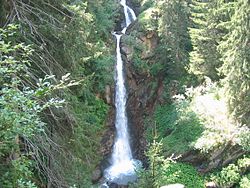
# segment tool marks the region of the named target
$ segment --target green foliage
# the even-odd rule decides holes
[[[130,32],[132,33],[128,36],[123,37],[125,38],[124,42],[128,48],[130,51],[131,49],[131,54],[128,54],[128,59],[132,59],[132,63],[133,69],[137,74],[142,75],[146,77],[152,76],[153,77],[157,77],[158,74],[164,69],[164,65],[158,62],[152,62],[151,57],[153,57],[155,54],[154,49],[153,51],[149,51],[151,50],[146,48],[149,48],[145,46],[137,39],[139,37],[137,32]],[[142,58],[142,56],[146,56],[146,58]],[[134,42],[135,40],[139,42]]]
[[[249,2],[245,1],[197,1],[195,0],[190,3],[192,23],[190,27],[190,33],[194,50],[190,54],[190,58],[191,62],[189,70],[199,76],[202,81],[206,75],[213,80],[221,80],[222,84],[226,90],[227,102],[232,115],[240,121],[240,123],[248,125],[249,123],[248,117],[249,95],[249,71],[248,67],[249,61],[248,45],[249,41]]]
[[[169,162],[169,164],[164,164],[161,169],[162,172],[159,175],[156,181],[155,182],[156,187],[159,187],[163,185],[178,183],[185,185],[185,187],[190,188],[196,187],[199,188],[205,188],[203,179],[199,176],[195,168],[190,165],[182,163],[174,162]]]
[[[240,188],[246,188],[250,187],[250,176],[248,173],[248,176],[243,176],[239,184],[240,186]]]
[[[238,160],[237,163],[241,171],[241,172],[245,172],[249,169],[250,165],[250,157],[248,157],[244,156],[244,157]]]
[[[135,185],[134,183],[134,187],[141,187],[150,188],[155,187],[155,182],[159,175],[160,171],[160,166],[164,160],[164,157],[161,155],[162,151],[162,143],[160,142],[156,142],[156,140],[152,140],[154,141],[151,143],[147,152],[146,155],[148,157],[149,163],[149,168],[145,170],[140,171],[139,174],[139,180]]]
[[[204,79],[204,75],[214,80],[218,80],[220,76],[217,69],[222,65],[222,61],[220,61],[220,55],[217,49],[218,44],[221,40],[221,36],[226,32],[224,27],[219,27],[221,14],[224,11],[228,11],[228,9],[224,10],[218,10],[221,5],[216,1],[198,1],[194,0],[190,5],[191,15],[192,21],[190,25],[189,31],[193,47],[193,51],[190,54],[190,71],[197,75],[200,79]]]
[[[135,183],[128,185],[132,188],[142,188],[140,187],[147,188],[152,188],[154,187],[153,182],[154,182],[150,172],[149,170],[141,170],[137,172],[138,176],[138,180]]]
[[[156,188],[160,187],[164,185],[178,183],[184,184],[186,188],[194,188],[192,187],[203,188],[204,186],[204,182],[200,175],[198,175],[197,171],[190,165],[182,163],[177,162],[170,158],[166,159],[162,156],[162,144],[161,142],[157,142],[154,140],[150,146],[148,151],[147,154],[149,161],[149,168],[141,173],[139,177],[139,181],[133,186],[136,187],[142,187],[149,188],[156,187]]]
[[[30,117],[26,130],[22,127],[24,133],[30,135],[28,138],[32,148],[36,151],[36,156],[40,163],[36,167],[35,176],[39,176],[42,181],[41,184],[50,184],[56,187],[69,186],[75,184],[80,186],[85,185],[90,187],[91,181],[90,182],[91,173],[101,158],[97,153],[99,149],[100,145],[101,134],[104,128],[103,124],[107,114],[108,106],[102,99],[104,95],[106,85],[113,85],[113,67],[114,59],[112,54],[111,56],[113,42],[110,38],[110,32],[114,27],[115,23],[113,17],[117,17],[120,5],[112,0],[94,0],[72,1],[65,0],[51,1],[45,0],[43,1],[37,0],[25,2],[19,1],[1,1],[0,8],[9,7],[4,11],[5,16],[0,18],[1,25],[5,18],[12,22],[17,22],[20,26],[16,34],[13,38],[6,40],[5,46],[9,46],[8,42],[13,40],[20,45],[18,41],[22,41],[31,45],[33,49],[29,57],[23,59],[15,51],[15,60],[27,61],[28,66],[22,69],[24,73],[18,73],[18,79],[22,82],[17,87],[20,91],[25,90],[24,94],[21,93],[19,102],[24,106],[28,103],[30,108],[27,107],[27,113],[23,112],[20,116],[26,114],[25,118]],[[72,86],[75,84],[66,79],[66,84],[59,84],[54,87],[50,82],[56,83],[58,78],[60,78],[67,73],[71,73],[74,80],[84,80],[85,84],[79,85],[63,92],[55,91],[68,86]],[[58,109],[52,105],[61,103],[60,97],[65,98],[66,104],[63,108]],[[23,66],[24,63],[14,62],[9,58],[9,64],[13,65],[13,70]],[[48,75],[54,74],[54,77],[47,77],[36,85],[39,79]],[[7,80],[6,76],[0,78],[1,85]],[[17,107],[16,110],[11,109],[5,113],[14,112],[19,113]],[[53,97],[50,101],[48,95],[53,92]],[[35,110],[41,107],[42,108],[38,114]],[[1,51],[11,48],[2,47]],[[39,126],[34,123],[39,123],[41,119],[43,120]],[[30,48],[26,44],[21,48]],[[37,120],[36,117],[38,117],[39,122],[32,123]],[[1,150],[2,157],[8,158],[4,155]],[[9,116],[4,116],[4,121]],[[19,17],[13,16],[13,12]],[[36,132],[34,129],[40,129]]]
[[[130,54],[126,54],[128,55],[128,59],[132,59],[133,62],[132,63],[133,69],[137,74],[142,75],[148,75],[150,74],[151,66],[149,62],[148,61],[141,58],[142,53],[146,50],[146,47],[138,41],[137,36],[138,38],[138,33],[136,32],[130,32],[132,33],[128,36],[124,36],[124,39],[125,47],[128,47],[128,50],[132,50]],[[134,42],[135,40],[139,42]]]
[[[141,10],[144,11],[142,10],[146,10],[154,6],[155,1],[153,0],[136,0],[136,2],[139,1],[141,6]]]
[[[95,34],[99,34],[100,35],[102,40],[106,38],[103,36],[108,37],[110,32],[114,27],[114,19],[110,19],[116,17],[117,15],[118,11],[119,4],[114,2],[113,0],[86,0],[86,1],[88,5],[89,12],[93,15],[93,21],[95,28]],[[94,39],[96,39],[96,36],[94,36]]]
[[[156,30],[158,26],[157,15],[157,10],[158,12],[157,8],[153,7],[151,7],[149,8],[140,14],[138,20],[139,18],[139,22],[144,30],[148,31],[152,31]]]
[[[160,15],[158,23],[158,30],[161,41],[162,46],[164,46],[166,51],[163,53],[168,54],[170,59],[172,63],[176,65],[173,68],[177,71],[186,71],[184,69],[187,64],[188,60],[188,52],[190,49],[190,44],[189,35],[187,31],[188,21],[188,12],[187,5],[185,1],[180,1],[175,0],[171,1],[158,1],[157,6],[159,9],[159,15]],[[182,73],[184,72],[179,72]]]
[[[115,3],[100,1],[76,1],[71,3],[66,3],[66,7],[75,15],[69,23],[65,22],[63,17],[62,21],[65,25],[63,30],[57,31],[54,30],[45,25],[46,30],[41,30],[42,33],[51,40],[56,42],[53,45],[51,50],[55,59],[59,62],[62,67],[68,71],[72,72],[72,75],[77,79],[90,76],[92,77],[91,86],[92,92],[104,92],[105,85],[111,83],[113,76],[113,64],[114,62],[113,57],[110,52],[111,47],[109,47],[111,41],[109,41],[109,34],[114,25],[114,21],[110,17],[115,15],[117,6]],[[58,70],[52,70],[57,73],[58,73]],[[58,12],[53,13],[58,15]]]
[[[144,72],[145,75],[150,73],[150,71],[152,67],[146,62],[140,59],[140,57],[136,56],[133,58],[133,66],[134,70],[141,74],[143,74]]]
[[[0,29],[0,177],[0,183],[7,187],[33,187],[40,186],[37,176],[42,176],[42,184],[48,183],[55,187],[84,186],[90,187],[90,174],[100,159],[97,153],[108,107],[102,100],[106,86],[113,82],[113,65],[114,61],[110,31],[114,28],[115,19],[121,19],[118,15],[120,5],[112,0],[87,0],[77,1],[59,0],[55,1],[43,0],[36,0],[24,2],[19,0],[14,1],[0,0],[0,25],[6,25],[5,21],[18,23],[19,27],[10,24],[7,29]],[[239,123],[234,124],[225,117],[226,113],[221,113],[221,119],[209,113],[209,108],[219,112],[214,102],[212,106],[207,105],[198,107],[207,109],[202,112],[194,108],[194,101],[182,100],[166,105],[158,106],[151,121],[155,124],[161,143],[154,142],[150,132],[155,132],[155,127],[148,126],[147,133],[148,140],[153,142],[148,152],[149,169],[142,173],[137,187],[157,187],[164,184],[175,182],[182,183],[190,187],[203,187],[200,178],[191,166],[163,158],[162,150],[165,156],[174,153],[181,154],[194,148],[213,154],[214,150],[229,144],[249,152],[249,90],[249,14],[249,1],[222,1],[174,0],[168,1],[136,0],[131,3],[141,3],[143,11],[138,18],[141,33],[131,32],[132,37],[126,37],[126,43],[132,47],[133,54],[132,58],[134,71],[141,76],[153,77],[150,87],[153,91],[157,86],[154,78],[160,78],[169,83],[173,80],[183,81],[191,85],[186,69],[195,74],[203,81],[207,76],[216,81],[221,81],[221,85],[226,89],[225,93],[231,113]],[[223,187],[232,186],[249,187],[249,158],[244,158],[236,164],[231,164],[216,175],[214,180]],[[140,40],[141,34],[154,32],[157,47],[149,51]],[[55,91],[75,84],[64,75],[69,72],[77,80],[85,78],[85,84],[62,92]],[[63,96],[68,102],[64,109],[58,109],[64,101],[59,99]],[[165,98],[172,102],[169,89],[164,92]],[[197,184],[192,180],[198,176]],[[57,78],[62,78],[62,82],[57,82]],[[220,95],[216,102],[220,103]],[[42,172],[36,167],[43,168]],[[36,160],[40,160],[39,166]],[[140,58],[144,55],[145,59]]]
[[[1,175],[0,184],[2,184],[6,187],[28,187],[32,188],[36,186],[33,182],[33,162],[30,158],[32,155],[32,150],[28,151],[24,150],[22,144],[26,141],[34,139],[34,136],[40,134],[44,133],[46,124],[41,117],[41,113],[46,109],[53,106],[59,108],[64,101],[58,98],[50,98],[49,96],[54,90],[65,87],[68,80],[66,75],[64,78],[59,84],[55,85],[51,84],[50,80],[54,76],[48,76],[44,79],[40,79],[35,89],[25,86],[23,78],[29,79],[28,71],[30,64],[29,57],[33,51],[30,47],[22,43],[11,42],[9,38],[14,36],[17,27],[10,24],[6,30],[0,29],[0,73],[1,79],[0,81],[2,86],[0,92],[1,93],[0,100],[0,150],[1,168]],[[9,158],[9,159],[5,164],[4,159]],[[68,85],[74,85],[71,81]]]
[[[185,94],[191,98],[191,107],[193,111],[197,114],[202,121],[204,130],[202,134],[196,141],[194,144],[194,147],[202,152],[209,154],[214,151],[219,149],[223,149],[226,145],[240,146],[244,150],[248,151],[249,133],[249,128],[241,125],[233,120],[233,118],[228,116],[229,113],[226,102],[224,98],[224,89],[219,87],[217,84],[212,82],[209,78],[204,84],[198,87],[194,88],[188,88]]]
[[[157,133],[159,134],[159,138],[162,139],[164,152],[169,155],[173,153],[181,154],[187,151],[193,147],[193,143],[200,137],[203,130],[203,124],[195,112],[191,109],[190,104],[187,100],[181,100],[171,105],[158,106],[155,112],[153,120],[156,124]],[[147,131],[149,140],[153,139],[151,135],[152,129],[154,127],[149,127]]]
[[[33,174],[34,166],[33,161],[30,160],[27,156],[23,155],[22,156],[15,160],[12,160],[10,166],[2,166],[5,168],[0,168],[1,171],[5,171],[0,179],[0,184],[6,188],[20,187],[21,188],[37,188],[37,186],[32,182],[34,178],[34,172]],[[9,167],[9,169],[6,173],[6,168],[7,170]]]
[[[137,54],[135,58],[133,56],[133,63],[135,60],[136,68],[140,69],[139,74],[141,70],[142,71],[150,76],[157,77],[160,75],[162,76],[166,76],[170,79],[180,80],[179,74],[183,74],[183,75],[187,74],[186,69],[188,62],[188,54],[191,49],[191,45],[187,28],[188,20],[188,10],[187,5],[185,1],[159,1],[155,2],[151,1],[142,1],[142,9],[146,9],[138,17],[139,29],[139,35],[142,35],[147,36],[147,34],[153,33],[152,40],[157,43],[157,47],[153,46],[152,49],[148,49],[147,43],[144,50],[143,48],[138,54],[138,51],[133,51],[133,53]],[[146,61],[138,60],[138,56],[140,59],[145,58]],[[139,39],[137,43],[141,43]],[[150,42],[151,39],[146,39]],[[148,41],[143,41],[146,43]],[[136,37],[141,38],[140,36]],[[137,44],[131,45],[133,46]]]
[[[219,187],[232,187],[236,185],[240,185],[240,187],[247,187],[249,184],[249,172],[247,170],[249,169],[250,165],[250,158],[248,157],[243,157],[243,158],[238,160],[236,164],[230,164],[226,167],[222,168],[222,170],[218,172],[213,174],[210,176],[210,180],[214,181]],[[248,173],[247,175],[244,174]]]
[[[98,58],[95,62],[92,62],[92,68],[96,69],[94,71],[93,85],[93,89],[100,92],[104,93],[105,89],[105,86],[110,85],[112,82],[113,84],[113,71],[114,57],[110,55],[107,54],[107,56],[103,56]]]
[[[228,23],[229,33],[224,37],[224,41],[218,46],[222,55],[222,59],[224,63],[221,69],[225,77],[223,82],[226,90],[226,94],[228,102],[228,105],[232,114],[243,124],[249,125],[250,121],[249,116],[250,94],[250,90],[249,86],[250,82],[249,76],[250,68],[249,70],[250,60],[249,46],[250,30],[249,22],[250,16],[250,6],[248,1],[240,0],[235,3],[235,13],[232,17],[230,23]]]
[[[215,181],[216,181],[219,186],[224,187],[231,187],[240,180],[239,168],[236,165],[232,164],[231,164],[227,167],[222,169],[222,171],[218,174],[220,175],[210,178]]]

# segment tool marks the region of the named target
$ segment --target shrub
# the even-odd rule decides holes
[[[243,177],[240,182],[239,185],[240,183],[240,188],[249,188],[250,186],[250,174],[246,175],[248,176],[243,176]]]
[[[193,147],[193,143],[200,137],[203,131],[203,124],[199,117],[194,113],[190,107],[190,102],[186,100],[182,100],[170,105],[158,106],[155,112],[153,117],[153,121],[155,121],[156,125],[157,132],[159,136],[163,143],[163,149],[169,156],[173,153],[181,154],[187,151]],[[147,129],[148,134],[147,136],[151,142],[153,137],[151,135],[153,126]]]
[[[184,184],[186,188],[203,188],[204,186],[204,182],[202,178],[197,172],[194,167],[188,164],[177,162],[170,158],[166,159],[162,156],[162,144],[161,142],[157,142],[154,140],[151,145],[148,152],[147,151],[147,155],[149,159],[149,168],[139,173],[139,181],[131,187],[136,187],[140,188],[143,187],[147,188],[158,187],[169,184],[178,183]]]
[[[155,182],[156,187],[160,187],[160,186],[169,184],[180,183],[184,185],[188,188],[203,188],[204,186],[204,182],[201,176],[199,175],[198,174],[195,168],[188,164],[177,162],[172,161],[168,161],[162,165],[161,170],[160,168],[161,171]]]
[[[210,176],[210,179],[215,182],[218,186],[227,188],[234,186],[239,185],[244,188],[250,186],[248,186],[250,182],[249,179],[249,174],[245,175],[244,174],[246,173],[250,166],[250,159],[246,156],[238,160],[236,164],[230,164],[226,167],[222,168],[222,170],[218,172],[214,173]]]

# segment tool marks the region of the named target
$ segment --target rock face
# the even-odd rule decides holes
[[[134,158],[142,161],[143,166],[147,166],[145,154],[147,143],[145,137],[145,122],[146,118],[152,115],[157,104],[165,104],[164,91],[166,87],[163,80],[167,73],[160,73],[155,75],[146,68],[146,70],[141,70],[139,65],[135,70],[135,56],[142,60],[141,65],[145,62],[150,66],[157,62],[157,56],[155,51],[159,44],[159,38],[156,31],[148,31],[144,33],[140,28],[139,24],[136,20],[128,29],[125,36],[123,35],[121,43],[121,50],[125,69],[124,74],[126,75],[127,101],[127,107],[128,123],[132,149]],[[101,154],[104,159],[101,165],[101,169],[105,169],[109,164],[107,159],[111,156],[115,135],[115,119],[114,94],[114,85],[110,85],[105,88],[105,100],[111,107],[109,115],[106,123],[107,127],[107,131],[103,134],[103,138],[101,144]],[[195,151],[185,153],[180,160],[192,163],[195,167],[200,167],[206,159],[206,156],[198,155]],[[169,97],[170,98],[178,93],[177,88],[179,83],[172,79],[168,85]],[[168,185],[168,188],[174,187],[178,188],[185,187],[179,183],[174,185]],[[121,30],[119,22],[114,30]],[[126,39],[130,40],[130,44],[126,44]],[[138,44],[138,46],[133,46],[133,44]],[[117,18],[119,20],[123,20],[125,19]],[[136,29],[136,34],[133,33]],[[128,3],[132,3],[129,0]]]
[[[147,49],[142,52],[141,58],[144,59],[150,58],[153,54],[154,49],[157,47],[158,43],[158,37],[156,32],[155,31],[151,31],[147,33],[146,34],[146,35],[141,37],[141,39],[143,43],[146,48]]]
[[[161,188],[182,188],[186,187],[182,184],[171,184],[169,185],[168,185],[160,187]]]
[[[134,62],[132,57],[137,53],[131,46],[127,46],[123,43],[124,55],[124,59],[126,68],[127,82],[127,90],[128,94],[127,109],[129,120],[130,129],[130,133],[132,140],[132,144],[135,157],[143,162],[146,161],[145,154],[147,143],[146,144],[144,129],[145,131],[145,118],[152,114],[154,110],[155,105],[160,102],[162,93],[164,89],[161,74],[156,78],[154,78],[149,74],[142,71],[135,70],[134,66]],[[134,42],[143,46],[142,50],[139,55],[141,59],[146,59],[150,62],[150,57],[154,54],[154,50],[156,47],[158,42],[158,38],[155,32],[152,32],[144,34],[140,32]],[[137,28],[137,25],[133,26]],[[151,84],[155,82],[155,85]]]

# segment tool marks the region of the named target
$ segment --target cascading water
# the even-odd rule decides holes
[[[129,141],[129,137],[127,121],[126,106],[126,94],[125,81],[123,73],[123,63],[120,50],[120,41],[123,34],[119,34],[113,33],[116,38],[116,52],[117,56],[116,69],[116,80],[115,91],[116,89],[115,97],[116,117],[115,121],[116,131],[116,139],[113,147],[113,151],[111,159],[111,166],[104,171],[104,175],[107,181],[115,183],[122,185],[125,185],[136,180],[136,176],[135,171],[137,164],[138,166],[138,161],[133,159],[133,158]],[[131,23],[136,19],[136,15],[132,9],[126,5],[126,0],[121,0],[120,3],[124,8],[124,12],[126,20],[126,26],[121,32],[125,35],[126,30]]]
[[[123,7],[124,8],[124,12],[126,24],[127,25],[123,28],[122,33],[125,34],[126,30],[131,23],[135,20],[136,20],[136,16],[134,12],[131,8],[126,5],[126,0],[121,0],[120,3]]]

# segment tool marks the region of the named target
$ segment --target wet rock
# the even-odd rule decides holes
[[[182,184],[171,184],[169,185],[168,185],[160,187],[161,188],[182,188],[186,187]]]
[[[112,150],[112,147],[114,143],[114,131],[110,130],[109,130],[107,131],[106,131],[105,135],[102,140],[101,154],[104,156],[106,156],[110,154]]]
[[[94,184],[98,182],[102,177],[103,175],[101,169],[98,167],[97,167],[92,174],[91,181],[92,179],[92,183],[94,183]]]
[[[111,182],[112,183],[108,183],[109,188],[119,188],[118,184]]]
[[[140,57],[147,60],[149,64],[155,62],[155,58],[150,58],[153,57],[159,41],[159,38],[156,31],[141,32],[140,25],[137,19],[127,28],[126,35],[123,35],[121,43],[121,49],[122,57],[124,62],[126,75],[127,76],[126,81],[127,93],[128,97],[127,106],[128,123],[131,141],[131,145],[134,157],[142,162],[145,167],[147,162],[145,154],[147,146],[147,142],[144,136],[145,135],[144,130],[145,117],[152,114],[154,108],[158,102],[162,99],[162,95],[164,90],[163,83],[161,78],[157,78],[154,80],[148,71],[139,71],[134,69],[133,58],[136,52]],[[109,119],[106,123],[108,130],[104,133],[103,138],[101,144],[101,154],[106,161],[111,154],[115,136],[115,128],[114,124],[115,116],[115,108],[113,102],[112,94],[115,94],[111,87],[111,96],[110,93],[110,88],[106,88],[106,96],[105,98],[107,103],[111,102],[113,109],[112,107],[111,111],[109,115]],[[141,50],[138,52],[134,49],[134,45],[126,44],[126,37],[133,37],[134,43],[139,46],[142,46]],[[126,20],[121,17],[117,17],[117,26],[113,31],[121,31],[124,24],[121,20]],[[137,4],[132,0],[128,0],[126,4]],[[133,31],[137,31],[139,32],[135,35],[128,36]],[[157,86],[155,88],[151,82],[156,82]],[[105,165],[101,168],[105,169]],[[122,12],[121,15],[125,15]],[[123,11],[123,9],[118,10]]]
[[[128,185],[118,185],[118,188],[128,188]]]

